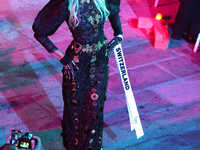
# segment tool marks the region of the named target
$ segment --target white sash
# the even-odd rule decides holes
[[[118,45],[114,47],[114,52],[116,60],[117,65],[121,79],[124,89],[126,97],[127,104],[129,115],[131,130],[132,132],[135,129],[136,134],[137,138],[138,139],[144,135],[144,134],[140,119],[136,104],[134,96],[132,90],[127,71],[124,57],[123,52],[121,45],[122,44],[118,44]]]

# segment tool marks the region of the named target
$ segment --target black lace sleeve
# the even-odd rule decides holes
[[[34,36],[46,49],[49,53],[54,53],[52,52],[58,49],[52,42],[48,37],[49,36],[55,33],[56,31],[65,20],[68,20],[69,15],[68,6],[68,0],[50,0],[38,14],[37,17],[36,17],[32,27],[34,32],[35,32]]]
[[[119,7],[121,2],[121,0],[108,0],[106,1],[107,9],[108,9],[110,13],[109,18],[108,16],[110,23],[111,21],[111,25],[114,31],[114,36],[117,36],[118,34],[122,34],[121,23],[119,15],[120,10],[121,11]]]

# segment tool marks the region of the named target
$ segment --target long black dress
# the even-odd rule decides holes
[[[108,45],[103,30],[103,26],[105,22],[105,18],[101,21],[100,13],[92,0],[79,0],[79,9],[78,13],[79,23],[74,29],[70,28],[72,34],[74,39],[68,47],[66,53],[69,58],[69,62],[73,59],[80,70],[74,69],[74,80],[67,77],[67,71],[65,65],[62,70],[63,76],[63,92],[64,108],[62,124],[62,129],[63,143],[67,150],[87,150],[91,149],[96,150],[100,150],[102,146],[103,118],[104,101],[106,100],[106,95],[108,76],[108,59],[106,46]],[[49,39],[48,36],[53,34],[63,22],[68,20],[70,12],[68,10],[68,0],[51,0],[38,14],[33,25],[33,29],[35,32],[35,38],[51,53],[58,49]],[[114,35],[122,34],[121,28],[121,24],[118,13],[120,12],[119,6],[120,4],[120,0],[106,0],[107,7],[110,12],[109,19],[114,30]]]

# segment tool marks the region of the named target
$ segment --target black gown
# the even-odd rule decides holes
[[[90,150],[88,149],[98,150],[102,149],[103,116],[104,101],[106,100],[106,96],[108,77],[108,69],[107,42],[103,30],[105,19],[101,20],[100,13],[92,0],[79,0],[79,9],[78,13],[79,23],[74,29],[70,28],[72,34],[74,39],[68,47],[66,53],[69,58],[69,62],[73,59],[80,70],[74,69],[74,80],[68,78],[66,67],[64,66],[62,71],[63,75],[63,82],[62,86],[63,92],[64,108],[62,126],[63,145],[68,150]],[[33,29],[35,33],[35,38],[51,53],[58,49],[49,39],[48,36],[53,34],[63,22],[68,20],[69,16],[68,5],[68,0],[51,0],[38,14],[33,25]],[[119,6],[120,4],[120,0],[109,0],[105,2],[110,13],[109,20],[114,31],[114,35],[122,34],[121,28],[121,24],[118,13],[120,12]]]

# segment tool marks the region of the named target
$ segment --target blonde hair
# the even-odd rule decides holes
[[[68,8],[70,12],[70,14],[68,22],[70,26],[71,27],[73,28],[77,26],[79,22],[79,20],[77,16],[77,14],[79,6],[79,0],[69,0],[69,6]],[[101,15],[101,20],[103,20],[103,18],[107,19],[107,17],[108,17],[110,13],[107,8],[106,5],[105,0],[93,0],[95,4]]]

